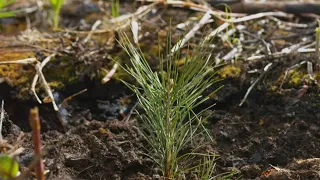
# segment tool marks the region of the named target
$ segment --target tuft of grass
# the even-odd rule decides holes
[[[120,44],[130,57],[131,66],[123,67],[127,72],[136,79],[139,86],[137,86],[124,82],[134,93],[135,91],[139,104],[145,112],[140,114],[142,124],[145,128],[144,135],[151,148],[148,155],[158,166],[162,170],[162,175],[169,179],[179,179],[196,169],[198,166],[195,162],[197,149],[192,150],[192,152],[184,153],[187,148],[193,146],[202,146],[193,143],[194,138],[201,134],[206,134],[211,138],[205,129],[202,123],[203,119],[201,118],[200,113],[196,113],[192,110],[208,99],[208,96],[203,96],[203,92],[217,81],[212,65],[209,61],[211,54],[207,52],[204,44],[202,43],[195,49],[192,56],[186,55],[184,66],[180,67],[173,62],[180,59],[180,51],[174,54],[170,54],[171,34],[168,35],[166,53],[159,53],[160,62],[159,73],[152,70],[140,49],[134,47],[125,33],[120,33]],[[214,168],[213,158],[206,159],[206,164],[203,169],[204,171],[203,176],[212,177],[211,169]]]
[[[51,5],[54,12],[53,23],[53,28],[56,29],[58,28],[59,22],[59,16],[61,8],[64,2],[64,0],[50,0]]]

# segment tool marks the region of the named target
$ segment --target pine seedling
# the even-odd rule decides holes
[[[53,21],[53,28],[56,29],[58,28],[59,22],[59,16],[61,8],[64,2],[64,0],[50,0],[51,5],[54,12]]]
[[[111,14],[113,18],[119,17],[120,13],[120,4],[119,0],[110,0],[110,4],[111,2],[110,6],[111,10]]]
[[[203,119],[200,118],[200,114],[193,112],[193,109],[209,98],[203,96],[203,92],[217,81],[213,72],[213,68],[209,62],[210,55],[202,42],[194,51],[192,56],[185,57],[185,62],[183,66],[178,68],[174,61],[182,59],[179,51],[173,54],[170,53],[171,47],[171,34],[168,35],[167,42],[166,54],[159,53],[160,63],[159,72],[154,72],[151,68],[140,50],[135,48],[124,33],[120,33],[120,44],[130,57],[131,66],[123,67],[129,74],[134,77],[139,86],[137,86],[124,82],[124,83],[135,92],[140,106],[145,111],[140,116],[142,124],[145,128],[144,135],[146,140],[151,148],[148,155],[158,166],[161,170],[163,176],[168,179],[178,179],[190,171],[195,169],[193,152],[187,153],[181,152],[193,144],[193,139],[198,135],[205,132],[209,135],[202,124]]]

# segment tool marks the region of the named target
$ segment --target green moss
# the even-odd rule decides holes
[[[1,78],[12,87],[16,88],[18,93],[14,95],[19,98],[25,99],[30,97],[29,88],[30,88],[31,82],[35,74],[35,70],[33,66],[32,65],[14,64],[7,64],[3,65],[0,65],[0,78]],[[23,51],[16,49],[2,48],[4,49],[0,49],[0,62],[7,61],[12,61],[24,59],[26,58],[30,58],[34,57],[34,53],[30,51]]]
[[[54,89],[61,89],[65,86],[64,85],[61,81],[53,81],[49,83],[49,86]]]
[[[297,86],[302,84],[302,81],[304,74],[303,72],[297,70],[293,70],[289,72],[289,78],[288,82],[290,86]]]
[[[218,73],[221,78],[235,78],[240,76],[241,72],[241,71],[240,67],[233,65],[227,65],[225,66],[224,66],[220,69]]]
[[[283,86],[289,88],[301,88],[301,86],[305,84],[308,85],[312,85],[314,80],[310,78],[309,74],[306,71],[305,67],[300,67],[302,68],[298,68],[290,70],[287,77],[284,81],[284,82]],[[283,80],[285,72],[283,72],[281,76],[278,78],[277,83],[279,86]],[[319,76],[317,72],[315,72],[315,74],[314,78],[318,81],[318,78]],[[319,79],[320,81],[320,78]]]
[[[27,87],[35,73],[34,69],[32,65],[12,64],[7,64],[5,65],[0,65],[0,77],[4,79],[10,86],[15,87]],[[11,61],[34,57],[34,53],[29,51],[25,52],[20,52],[14,51],[10,49],[2,49],[0,53],[1,54],[0,59],[0,61]]]
[[[52,60],[52,65],[51,63],[50,67],[46,67],[43,69],[43,73],[44,73],[47,80],[53,89],[54,88],[59,89],[64,88],[65,85],[72,84],[78,81],[79,78],[77,74],[76,75],[77,69],[80,69],[80,73],[82,68],[83,69],[85,68],[80,65],[76,66],[75,67],[72,63],[71,64],[69,60],[63,59],[61,62],[59,61]]]

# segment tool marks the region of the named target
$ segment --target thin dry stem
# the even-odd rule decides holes
[[[119,65],[116,63],[113,65],[113,67],[102,80],[102,84],[104,84],[111,80],[112,77],[115,73]]]
[[[243,106],[242,105],[246,100],[252,90],[256,85],[264,76],[270,69],[270,67],[271,67],[273,63],[268,63],[264,68],[262,73],[260,75],[248,89],[244,97],[239,105],[239,106]]]
[[[35,155],[41,157],[41,134],[40,129],[41,129],[40,124],[39,112],[37,107],[34,108],[30,110],[29,121],[32,131],[32,136],[34,147]],[[44,180],[44,165],[42,160],[40,157],[40,159],[35,167],[35,172],[37,180]]]
[[[50,97],[48,98],[51,98],[54,110],[57,111],[58,111],[58,108],[55,102],[51,89],[46,80],[41,70],[41,64],[42,63],[38,62],[35,64],[35,68],[41,80],[41,81],[43,84],[48,96]]]
[[[62,105],[73,98],[74,97],[79,95],[87,91],[87,89],[84,89],[80,91],[74,94],[73,94],[70,96],[64,99],[59,106],[60,108],[61,106]]]
[[[35,87],[37,83],[39,77],[38,72],[34,77],[31,87],[31,91],[33,92],[36,99],[41,105],[42,103],[42,102],[38,96],[36,92]],[[45,58],[44,61],[41,62],[41,72],[43,68],[51,59],[51,58],[55,56],[55,54],[51,54],[51,55]]]
[[[199,29],[209,22],[210,22],[211,16],[211,12],[209,11],[208,10],[205,14],[197,24],[195,24],[195,26],[185,35],[183,39],[182,39],[171,49],[171,53],[175,53],[177,51],[183,46],[185,45],[185,43],[191,39]]]
[[[97,27],[103,23],[101,22],[103,21],[99,20],[95,22],[92,27],[90,32],[89,32],[87,36],[83,41],[84,44],[88,42],[96,29],[97,29]]]
[[[2,133],[2,125],[4,118],[4,112],[5,114],[4,109],[4,100],[2,100],[1,110],[0,121],[0,142],[4,141],[3,140]]]

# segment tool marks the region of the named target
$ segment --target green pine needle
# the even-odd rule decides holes
[[[124,82],[124,83],[135,92],[138,99],[139,104],[145,112],[140,115],[143,126],[146,126],[145,137],[151,147],[149,155],[161,169],[164,176],[170,179],[175,179],[182,176],[188,170],[195,169],[196,166],[192,167],[193,162],[191,156],[193,157],[191,153],[183,154],[182,150],[191,145],[194,138],[201,133],[205,132],[209,135],[204,128],[200,114],[193,113],[193,109],[209,98],[202,96],[203,92],[217,81],[214,75],[212,66],[209,60],[211,54],[206,52],[207,50],[202,43],[194,52],[192,56],[185,57],[185,62],[181,70],[174,62],[180,59],[180,53],[170,54],[171,46],[171,33],[167,39],[167,49],[165,54],[160,54],[160,67],[159,72],[154,72],[151,68],[140,50],[134,47],[125,33],[120,33],[120,44],[130,57],[131,65],[124,68],[129,74],[135,78],[139,85],[137,86]]]

